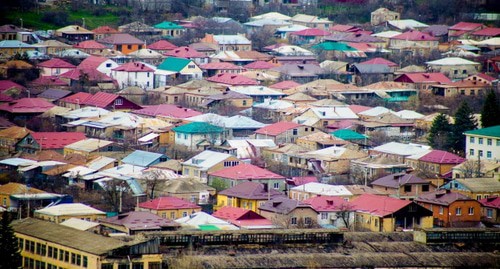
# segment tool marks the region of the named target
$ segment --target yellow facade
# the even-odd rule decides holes
[[[357,230],[367,230],[375,232],[393,232],[397,228],[395,224],[396,224],[395,218],[387,217],[382,217],[360,212],[356,212],[356,218],[355,216],[356,221],[355,225]],[[433,228],[433,216],[429,216],[420,218],[420,223],[419,228]]]
[[[163,218],[170,219],[168,220],[173,220],[187,216],[201,211],[200,207],[196,208],[187,208],[177,209],[159,210],[155,210],[151,209],[139,208],[140,211],[147,211],[157,215]]]
[[[217,210],[224,206],[228,206],[241,208],[251,210],[257,213],[260,206],[260,205],[264,203],[267,199],[260,200],[254,199],[247,199],[235,197],[231,197],[231,198],[225,195],[218,194],[217,197],[217,203],[218,204],[214,205],[214,210]]]
[[[53,216],[55,215],[49,215],[41,213],[35,211],[34,213],[34,217],[40,219],[49,221],[57,223],[60,223],[65,221],[71,218],[76,218],[84,220],[96,222],[100,219],[102,219],[106,218],[106,213],[98,214],[94,214],[74,215],[70,215],[72,214]]]
[[[235,156],[231,156],[224,160],[205,170],[205,169],[200,167],[188,165],[183,164],[183,170],[182,174],[183,176],[199,178],[206,178],[208,174],[208,173],[218,171],[222,169],[227,168],[227,166],[224,166],[224,163],[229,162],[238,162],[237,164],[231,166],[234,166],[238,164],[239,164],[239,159]]]

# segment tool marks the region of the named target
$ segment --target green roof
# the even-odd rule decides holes
[[[207,123],[203,122],[192,122],[187,124],[186,124],[173,128],[172,130],[177,133],[202,134],[205,133],[219,133],[223,132],[223,128]]]
[[[495,126],[479,129],[467,131],[466,130],[465,134],[475,135],[491,137],[500,138],[500,125],[496,125],[498,126]]]
[[[366,136],[351,130],[347,129],[341,129],[330,133],[334,136],[341,139],[346,140],[359,140],[368,138]]]
[[[409,100],[409,97],[405,96],[399,96],[395,97],[392,97],[383,99],[389,102],[405,102]]]
[[[158,67],[158,69],[163,70],[179,72],[191,62],[191,60],[183,58],[171,57],[167,57]]]
[[[220,228],[214,225],[208,224],[202,224],[198,225],[198,226],[201,231],[210,231],[221,230]]]
[[[158,24],[154,25],[154,28],[161,29],[184,29],[184,27],[179,25],[172,22],[166,21],[164,21]]]
[[[331,51],[357,51],[356,49],[344,43],[338,42],[325,42],[312,46],[312,49],[317,49]]]

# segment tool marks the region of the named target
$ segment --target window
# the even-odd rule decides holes
[[[304,222],[306,225],[311,225],[312,223],[312,219],[309,217],[305,217]]]
[[[279,189],[280,187],[280,186],[279,182],[275,182],[274,184],[273,182],[273,188],[275,189]]]
[[[487,151],[486,159],[487,157],[487,159],[491,159],[492,157],[492,152],[491,151]]]
[[[113,269],[113,264],[107,263],[105,263],[101,265],[101,269]]]
[[[459,207],[455,209],[455,215],[460,216],[462,213],[461,208]]]
[[[132,45],[127,45],[127,49],[131,50],[132,49]]]
[[[6,201],[7,203],[7,198],[3,198],[3,205],[5,208],[7,204]]]
[[[186,217],[188,214],[185,210],[182,214],[183,217]]]
[[[500,139],[497,139],[496,142],[496,146],[500,146]]]
[[[322,212],[321,214],[321,218],[322,220],[326,220],[328,217],[328,213],[326,212]]]
[[[487,218],[492,218],[493,216],[493,209],[489,208],[486,209],[486,214]]]
[[[474,215],[474,208],[473,207],[469,207],[468,212],[469,215]]]
[[[476,200],[480,200],[482,198],[481,195],[476,195]]]
[[[179,138],[181,138],[181,134],[179,133],[177,133],[177,138],[181,139]]]
[[[111,63],[106,63],[106,68],[109,68],[113,65]]]
[[[83,256],[83,262],[82,266],[85,268],[89,267],[88,266],[88,257],[87,256]]]
[[[442,215],[443,215],[444,209],[441,205],[439,208],[439,214]]]
[[[188,135],[186,134],[184,134],[184,139],[187,140],[188,139]]]
[[[470,143],[475,143],[475,137],[470,137],[469,140]]]
[[[194,63],[193,65],[188,65],[189,70],[190,69],[194,69],[195,67]]]
[[[298,130],[297,129],[293,129],[292,135],[293,134],[294,135],[298,135]]]
[[[491,146],[492,144],[492,139],[487,139],[487,145]]]
[[[481,157],[483,157],[483,150],[479,150],[478,152],[478,156]]]
[[[114,105],[123,105],[123,100],[121,99],[116,99],[114,103]]]
[[[71,253],[71,264],[76,264],[76,259],[77,261],[76,257],[76,254],[75,253]]]
[[[292,217],[291,219],[291,223],[292,225],[296,225],[297,223],[297,218],[296,217]]]
[[[410,185],[405,185],[404,188],[404,192],[411,192],[412,190],[412,186]]]
[[[483,144],[483,138],[479,138],[478,141],[479,144]]]
[[[243,100],[242,103],[243,106],[246,106],[247,104],[247,100]]]
[[[428,192],[429,190],[429,185],[422,185],[422,192]]]
[[[170,219],[173,219],[171,220],[175,219],[175,212],[171,212],[170,215]]]
[[[120,264],[118,265],[118,269],[130,269],[129,265],[125,263],[126,264]]]
[[[474,149],[470,149],[469,154],[470,156],[474,156]]]
[[[144,269],[144,264],[141,262],[136,262],[132,263],[132,269]]]
[[[35,251],[35,242],[27,240],[26,241],[26,251],[29,252],[34,253]]]

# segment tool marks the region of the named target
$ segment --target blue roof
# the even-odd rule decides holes
[[[167,158],[167,156],[163,154],[153,152],[149,152],[140,150],[136,150],[121,160],[124,163],[139,166],[146,167],[153,164],[160,162],[160,158]]]

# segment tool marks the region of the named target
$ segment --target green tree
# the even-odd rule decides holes
[[[448,120],[447,115],[441,113],[434,119],[429,132],[428,137],[428,141],[432,148],[436,149],[445,150],[449,150],[450,142],[449,138],[452,130],[452,126]]]
[[[494,90],[490,91],[486,98],[482,109],[481,116],[481,124],[482,128],[490,127],[493,126],[500,125],[500,106]]]
[[[10,224],[12,219],[10,214],[5,210],[2,215],[1,225],[0,232],[0,268],[20,268],[22,259],[18,245],[18,241]]]
[[[451,149],[455,152],[459,154],[463,154],[465,150],[465,136],[463,133],[467,131],[477,129],[477,123],[475,117],[474,119],[473,113],[467,102],[463,101],[455,114],[455,121],[453,125],[452,132],[450,136],[451,140]]]

